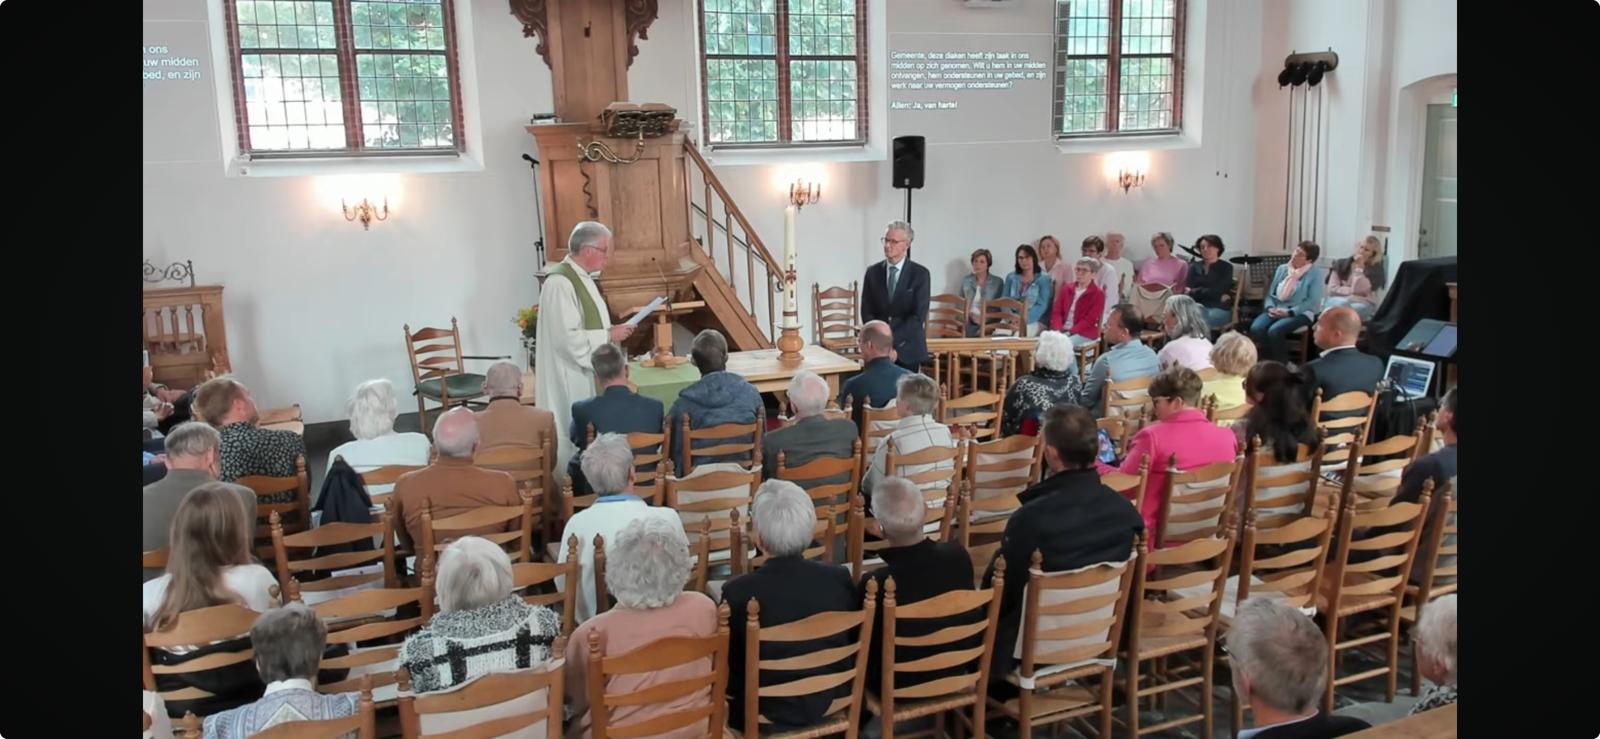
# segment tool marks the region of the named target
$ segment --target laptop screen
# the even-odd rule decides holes
[[[1414,398],[1426,396],[1435,368],[1435,362],[1396,355],[1391,355],[1384,375],[1401,393],[1403,398]]]

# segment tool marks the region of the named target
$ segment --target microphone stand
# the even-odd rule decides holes
[[[525,153],[520,158],[529,162],[534,174],[533,180],[535,208],[537,228],[537,236],[534,246],[537,258],[537,269],[543,269],[546,265],[543,216],[542,218],[542,200],[539,193],[539,178],[537,174],[539,160]]]

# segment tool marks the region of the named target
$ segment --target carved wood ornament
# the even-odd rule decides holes
[[[552,0],[509,0],[511,12],[522,24],[524,37],[537,37],[539,42],[535,50],[550,67],[548,39],[547,5]],[[628,49],[628,63],[629,67],[640,52],[635,39],[648,39],[648,28],[658,16],[658,0],[619,0],[625,3],[624,7]]]

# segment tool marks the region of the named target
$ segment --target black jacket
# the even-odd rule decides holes
[[[574,402],[571,407],[572,415],[571,427],[567,431],[575,448],[581,452],[587,445],[587,428],[592,422],[597,436],[604,433],[661,433],[665,411],[664,404],[659,400],[638,394],[623,386],[606,387],[598,396]],[[582,475],[580,466],[581,454],[574,454],[569,461],[568,473],[574,480],[575,494],[585,494],[588,489],[586,482],[580,482]],[[649,465],[643,471],[654,472],[654,465]],[[654,453],[653,449],[644,453]]]
[[[856,610],[857,602],[855,586],[845,567],[793,557],[770,558],[758,571],[728,580],[722,592],[723,602],[730,606],[728,667],[729,725],[742,731],[744,722],[746,626],[748,601],[754,596],[760,603],[759,623],[765,628],[789,623],[823,612]],[[831,691],[793,698],[768,698],[761,713],[774,723],[763,731],[777,732],[811,726],[819,720],[833,701],[850,693],[851,684],[847,681]],[[781,659],[850,643],[853,635],[845,633],[819,641],[772,643],[762,649],[762,659]],[[786,682],[808,676],[838,672],[841,665],[835,664],[807,670],[768,672],[771,682]]]
[[[1324,402],[1344,393],[1358,390],[1371,394],[1378,383],[1383,379],[1384,367],[1383,361],[1374,356],[1363,353],[1354,347],[1350,347],[1326,353],[1306,365],[1305,370],[1307,393],[1314,393],[1316,388],[1322,388]]]
[[[865,575],[858,586],[859,601],[864,602],[867,580],[878,582],[878,608],[875,618],[866,689],[875,694],[880,693],[882,660],[882,602],[887,578],[894,577],[897,607],[908,605],[956,590],[973,590],[972,563],[969,553],[957,542],[941,542],[925,539],[916,545],[879,550],[886,566]],[[946,618],[903,621],[898,637],[924,636],[946,628],[974,623],[988,617],[985,609],[975,609],[970,612]],[[935,648],[923,647],[905,647],[896,649],[896,662],[902,664],[925,658],[940,652],[974,648],[981,645],[982,632],[964,641]],[[902,688],[974,670],[969,664],[918,673],[904,673],[898,684]]]
[[[902,261],[894,296],[888,295],[888,274],[886,261],[880,261],[868,268],[863,279],[861,313],[862,321],[883,320],[891,327],[894,347],[898,354],[896,363],[904,367],[916,367],[928,357],[924,324],[929,310],[930,290],[930,276],[926,267],[912,261],[907,255]]]
[[[991,664],[991,681],[999,681],[1016,666],[1014,652],[1024,610],[1023,596],[1033,551],[1041,550],[1045,572],[1070,570],[1103,562],[1124,562],[1131,557],[1135,534],[1144,529],[1143,518],[1127,499],[1101,483],[1095,468],[1059,471],[1018,495],[1024,506],[1010,516],[997,557],[1006,557],[1006,570],[993,660]],[[985,588],[993,581],[994,565],[992,561],[984,577]]]
[[[342,459],[336,459],[330,467],[313,510],[321,510],[320,526],[338,522],[361,524],[372,523],[371,511],[372,503],[361,476]],[[317,548],[315,556],[345,551],[371,550],[374,546],[369,538],[353,542]]]
[[[1329,715],[1319,712],[1316,716],[1300,721],[1269,728],[1254,735],[1254,739],[1322,739],[1342,736],[1370,728],[1370,724],[1360,719],[1346,716]]]
[[[1220,260],[1207,268],[1199,261],[1190,263],[1186,280],[1186,293],[1202,306],[1209,308],[1225,308],[1221,301],[1223,296],[1234,288],[1233,264]]]

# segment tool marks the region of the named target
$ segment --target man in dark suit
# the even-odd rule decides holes
[[[1143,519],[1129,501],[1101,483],[1094,464],[1099,448],[1096,421],[1082,406],[1062,404],[1047,410],[1042,425],[1046,461],[1053,474],[1017,496],[1024,505],[1009,518],[997,556],[1006,558],[1006,572],[989,689],[992,696],[1015,696],[1016,688],[1004,678],[1017,665],[1014,655],[1024,610],[1023,595],[1034,550],[1041,551],[1046,572],[1074,569],[1102,562],[1125,561],[1132,555],[1135,535],[1144,529]],[[992,561],[983,579],[985,588],[991,583],[995,567]]]
[[[911,371],[894,363],[893,350],[893,337],[889,325],[881,320],[868,321],[863,327],[859,336],[859,344],[864,364],[862,371],[843,383],[838,401],[841,407],[845,407],[846,399],[853,399],[851,409],[853,416],[859,420],[859,408],[863,405],[881,409],[896,397],[899,378]]]
[[[923,324],[929,311],[930,275],[925,267],[910,260],[908,254],[914,235],[911,225],[902,221],[893,221],[887,227],[882,241],[885,260],[869,267],[864,276],[861,315],[863,321],[882,320],[890,325],[893,336],[893,347],[897,354],[896,364],[915,371],[928,355]]]
[[[604,344],[593,352],[591,361],[601,391],[597,396],[575,402],[571,407],[572,420],[568,435],[578,452],[569,461],[567,473],[574,481],[575,494],[584,494],[588,484],[582,482],[581,453],[588,443],[587,428],[592,422],[597,436],[604,433],[661,433],[665,411],[662,401],[640,395],[628,388],[628,365],[623,351],[615,344]]]
[[[785,467],[792,468],[808,463],[819,457],[848,458],[852,456],[854,442],[859,438],[856,425],[845,418],[826,418],[822,414],[828,399],[827,383],[811,371],[799,370],[791,380],[787,393],[793,419],[792,424],[764,435],[762,446],[763,478],[768,480],[776,475],[779,453],[783,452]]]
[[[1322,351],[1321,357],[1305,365],[1308,393],[1320,388],[1325,401],[1343,393],[1359,390],[1370,394],[1383,377],[1384,362],[1374,356],[1360,352],[1355,345],[1361,329],[1361,319],[1355,310],[1347,306],[1337,306],[1324,311],[1318,319],[1313,334],[1313,340]]]
[[[1369,724],[1357,718],[1325,714],[1318,710],[1329,675],[1329,651],[1325,636],[1310,617],[1269,597],[1253,596],[1239,604],[1224,640],[1232,662],[1232,689],[1251,709],[1254,728],[1239,730],[1238,739],[1321,739],[1341,736],[1369,728]]]
[[[754,544],[769,558],[757,571],[728,580],[722,591],[723,602],[730,606],[727,685],[729,725],[743,732],[745,724],[745,637],[749,602],[754,597],[759,603],[758,621],[764,629],[790,623],[824,612],[856,610],[858,603],[854,584],[848,571],[843,566],[805,559],[800,555],[811,544],[817,517],[810,497],[795,483],[771,479],[760,486],[752,504],[751,513]],[[848,680],[832,690],[796,697],[762,699],[759,713],[773,723],[762,726],[763,731],[778,733],[810,726],[819,721],[833,701],[850,693]],[[783,659],[848,644],[853,636],[848,631],[819,640],[772,643],[761,648],[761,660]],[[771,679],[785,682],[838,671],[833,664],[807,670],[786,670]]]
[[[884,566],[865,575],[858,586],[859,602],[864,602],[868,580],[877,581],[880,603],[885,591],[887,578],[892,577],[896,585],[895,600],[898,606],[904,606],[957,590],[973,590],[972,563],[969,553],[956,541],[936,542],[928,538],[923,529],[926,505],[922,492],[915,483],[901,477],[889,477],[877,484],[871,494],[875,522],[868,531],[888,541],[889,547],[878,552],[885,562]],[[970,624],[986,618],[986,609],[976,609],[966,613],[939,619],[919,619],[909,622],[896,634],[900,637],[914,638],[934,633],[945,628]],[[964,641],[937,647],[904,647],[896,649],[896,663],[903,664],[926,658],[940,652],[974,648],[982,644],[981,631]],[[876,695],[881,689],[881,658],[882,612],[880,607],[874,625],[873,649],[870,653],[867,686]],[[906,687],[970,671],[970,665],[956,665],[945,669],[903,675],[897,686]]]

